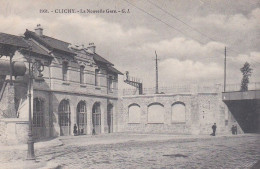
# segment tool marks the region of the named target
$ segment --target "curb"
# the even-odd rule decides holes
[[[55,139],[48,141],[38,142],[34,143],[34,147],[37,149],[43,148],[46,147],[51,147],[60,146],[64,144],[59,140],[61,139],[55,138]],[[15,145],[9,146],[11,145],[6,146],[2,145],[0,147],[0,151],[18,150],[27,150],[27,146],[29,145],[25,144],[21,144],[19,145]]]

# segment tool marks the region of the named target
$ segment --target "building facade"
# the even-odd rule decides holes
[[[76,45],[71,45],[70,43],[55,39],[44,35],[42,27],[38,24],[34,32],[27,30],[24,34],[24,40],[32,48],[29,50],[21,50],[14,55],[13,60],[17,59],[26,63],[27,71],[25,76],[16,78],[15,81],[19,81],[14,86],[15,105],[17,113],[17,117],[21,119],[28,119],[28,113],[29,103],[27,94],[28,92],[28,61],[31,60],[34,68],[33,72],[35,79],[33,80],[32,87],[33,133],[34,139],[40,139],[57,136],[72,135],[74,126],[77,125],[77,134],[108,133],[115,132],[117,128],[116,116],[118,96],[118,75],[122,73],[115,69],[113,64],[96,53],[96,47],[92,42],[87,47]],[[41,76],[41,80],[37,79]]]

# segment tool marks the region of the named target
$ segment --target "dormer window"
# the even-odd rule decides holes
[[[84,66],[80,66],[80,83],[83,84],[84,82],[84,71],[85,67]]]
[[[68,79],[68,62],[63,62],[62,67],[62,77],[63,81],[67,81]]]

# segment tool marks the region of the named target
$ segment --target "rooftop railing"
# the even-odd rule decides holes
[[[159,87],[159,93],[157,94],[185,94],[204,93],[220,93],[224,91],[224,88],[222,84],[181,84],[172,86],[164,87]],[[129,89],[124,89],[119,92],[120,95],[125,96],[135,95],[139,95],[138,89],[128,88]],[[226,87],[226,92],[236,91],[240,91],[240,84],[227,84]],[[254,82],[248,84],[248,90],[260,90],[260,82]],[[151,88],[143,88],[143,95],[148,95],[155,94],[155,87]]]

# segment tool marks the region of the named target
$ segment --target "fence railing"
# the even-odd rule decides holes
[[[202,93],[220,93],[224,91],[224,88],[222,84],[179,84],[181,85],[177,85],[165,87],[159,87],[159,94],[183,94]],[[119,92],[120,95],[124,96],[135,95],[139,95],[138,89],[128,88],[130,89],[124,89]],[[236,91],[240,91],[240,84],[227,84],[226,87],[226,92]],[[256,82],[252,83],[249,83],[248,86],[248,90],[260,90],[260,82]],[[143,95],[154,94],[155,94],[155,87],[151,88],[143,88]]]
[[[224,91],[228,92],[235,91],[240,91],[241,88],[241,84],[227,84],[226,86],[226,90]],[[248,90],[260,90],[260,82],[256,82],[252,83],[249,83],[248,86]]]

